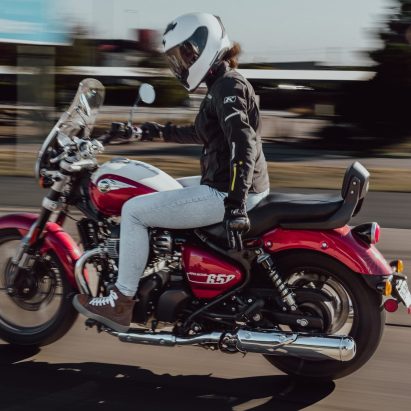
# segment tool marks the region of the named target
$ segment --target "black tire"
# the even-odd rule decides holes
[[[54,253],[47,254],[48,262],[53,269],[46,278],[51,278],[50,283],[54,283],[54,290],[61,290],[57,304],[56,312],[45,322],[34,326],[26,325],[22,326],[11,323],[10,319],[4,318],[5,313],[2,313],[0,308],[0,338],[11,344],[22,346],[42,346],[50,344],[59,339],[68,332],[77,318],[78,314],[72,305],[72,301],[75,291],[69,282],[65,273],[62,265]],[[23,314],[37,311],[30,306],[30,302],[25,302],[24,299],[14,299],[8,295],[5,286],[7,272],[6,268],[8,263],[5,261],[0,261],[0,306],[4,303],[11,305],[11,307],[14,302],[16,306]],[[8,242],[16,242],[21,239],[20,233],[15,229],[2,229],[0,232],[0,247],[4,246]],[[53,300],[47,300],[45,304],[49,304]],[[38,309],[43,309],[41,305],[42,301]],[[50,297],[54,298],[56,294]]]
[[[348,375],[356,371],[368,361],[377,349],[383,334],[385,321],[385,312],[381,306],[381,297],[374,291],[361,279],[359,274],[354,273],[345,266],[332,258],[314,252],[302,251],[288,254],[274,258],[284,277],[288,279],[293,273],[309,270],[332,274],[332,278],[338,280],[348,294],[351,301],[354,315],[349,335],[356,341],[356,355],[352,360],[345,362],[330,360],[313,361],[290,357],[272,356],[264,356],[270,363],[287,374],[295,376],[323,379],[337,379]]]

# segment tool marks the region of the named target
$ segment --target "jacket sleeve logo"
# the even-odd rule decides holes
[[[224,104],[230,103],[234,103],[236,100],[236,96],[228,96],[224,98]]]

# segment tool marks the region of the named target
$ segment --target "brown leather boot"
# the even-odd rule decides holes
[[[84,294],[79,294],[74,297],[73,304],[77,311],[87,317],[95,320],[118,332],[128,332],[130,325],[135,301],[130,297],[124,295],[114,286],[110,291],[108,296],[92,298]]]

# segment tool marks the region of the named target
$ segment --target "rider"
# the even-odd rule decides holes
[[[241,235],[249,230],[250,225],[247,212],[266,196],[269,190],[269,180],[259,132],[261,123],[253,87],[236,69],[239,50],[238,44],[230,42],[220,18],[206,13],[192,13],[178,17],[168,25],[163,36],[164,51],[172,72],[188,91],[194,91],[204,80],[209,91],[202,103],[194,125],[189,126],[161,125],[154,123],[146,123],[142,127],[149,136],[162,134],[165,141],[203,144],[201,162],[201,178],[182,179],[183,189],[158,192],[132,198],[122,208],[119,267],[118,279],[108,296],[95,298],[82,294],[75,297],[74,304],[79,312],[102,323],[116,331],[127,332],[131,322],[135,296],[140,278],[146,266],[149,254],[149,228],[190,229],[210,225],[224,221],[231,247],[241,247]]]

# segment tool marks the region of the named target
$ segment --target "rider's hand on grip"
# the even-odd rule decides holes
[[[163,132],[164,126],[160,124],[153,122],[146,122],[146,123],[141,124],[142,136],[143,141],[144,139],[151,140],[156,137],[160,137],[162,132]]]
[[[240,252],[243,248],[242,239],[242,235],[248,232],[250,228],[250,222],[247,215],[246,209],[244,204],[237,206],[231,204],[227,201],[225,201],[225,213],[223,222],[227,232],[228,244],[230,249],[235,249]]]

